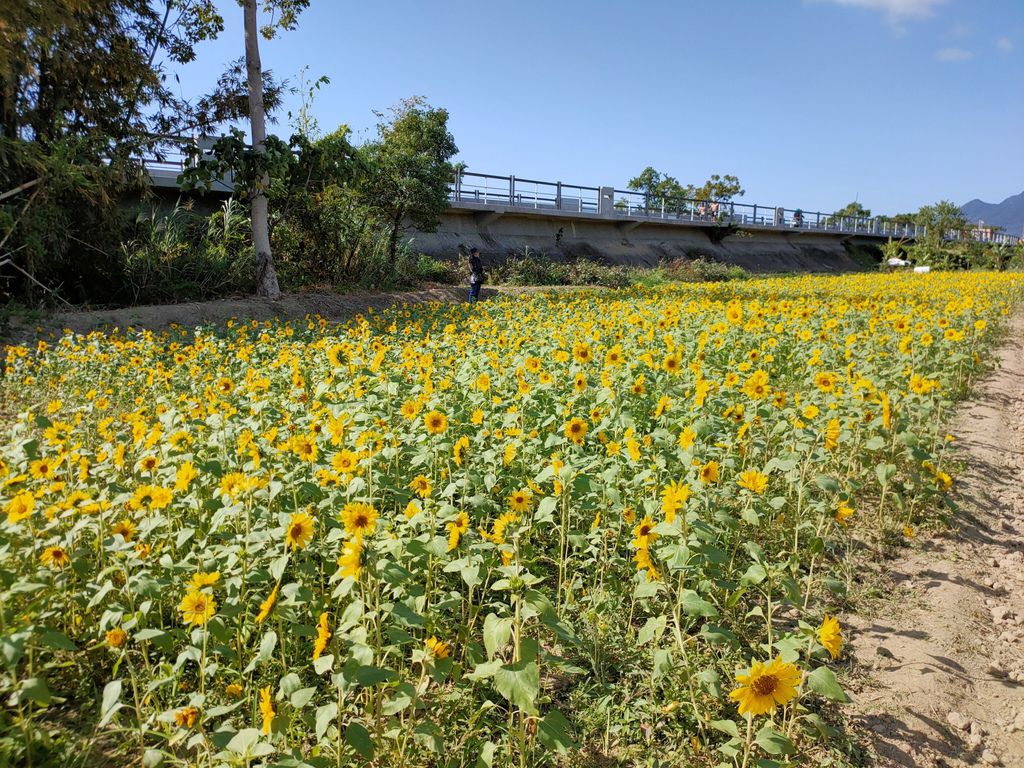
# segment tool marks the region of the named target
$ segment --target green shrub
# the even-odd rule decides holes
[[[249,220],[236,200],[228,199],[219,210],[206,218],[179,204],[167,215],[155,211],[137,216],[133,237],[121,244],[124,276],[123,289],[113,297],[121,303],[134,304],[203,299],[239,292],[253,291],[254,259],[248,232]]]

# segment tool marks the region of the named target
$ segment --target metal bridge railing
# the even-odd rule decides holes
[[[864,234],[897,238],[917,238],[927,233],[927,227],[895,222],[882,217],[839,217],[832,213],[727,201],[714,201],[680,198],[650,198],[642,192],[605,187],[585,186],[471,172],[459,170],[449,188],[450,202],[508,206],[515,208],[601,215],[632,220],[662,220],[721,226],[734,225],[750,228],[815,231],[849,234]],[[192,163],[196,150],[204,154],[212,149],[216,137],[153,136],[152,154],[141,161],[157,185],[177,187],[177,176]],[[1020,237],[981,227],[969,230],[946,232],[945,239],[1012,245],[1022,242]],[[214,181],[214,188],[230,193],[233,189],[233,178],[228,175]]]
[[[733,225],[781,230],[798,230],[915,239],[927,234],[927,227],[893,221],[884,217],[840,217],[832,213],[728,201],[713,201],[682,198],[651,198],[639,191],[574,185],[463,171],[459,171],[449,189],[450,202],[507,206],[515,208],[597,214],[634,220],[684,221],[710,225]],[[974,240],[1011,245],[1021,241],[1020,237],[983,229],[947,232],[946,240]]]

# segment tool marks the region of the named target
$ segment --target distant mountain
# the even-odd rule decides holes
[[[982,220],[985,225],[1000,226],[1005,233],[1021,236],[1024,228],[1024,192],[1010,197],[997,204],[987,203],[977,199],[972,200],[960,207],[962,211],[972,224]]]

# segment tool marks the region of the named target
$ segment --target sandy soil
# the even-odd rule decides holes
[[[999,367],[979,388],[978,396],[961,407],[951,427],[966,467],[956,484],[961,512],[949,534],[922,544],[904,557],[887,565],[894,595],[875,616],[850,617],[855,664],[867,674],[850,688],[855,701],[853,722],[884,766],[964,766],[987,765],[1024,766],[1024,450],[1024,314],[1018,314],[1012,324],[1009,341],[998,351]]]

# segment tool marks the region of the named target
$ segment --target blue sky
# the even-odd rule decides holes
[[[449,110],[451,129],[469,170],[570,183],[623,186],[648,164],[685,182],[700,183],[711,173],[736,173],[747,190],[744,201],[830,211],[856,198],[877,213],[911,210],[939,199],[999,201],[1024,189],[1024,0],[494,0],[312,0],[297,29],[261,46],[264,67],[293,81],[306,64],[310,78],[326,75],[332,82],[317,95],[313,110],[323,130],[347,122],[359,138],[372,136],[374,113],[416,93]],[[201,45],[197,60],[181,72],[182,93],[194,97],[210,87],[226,62],[244,53],[240,9],[234,0],[219,0],[227,27],[219,40]],[[284,111],[274,132],[291,133]]]

